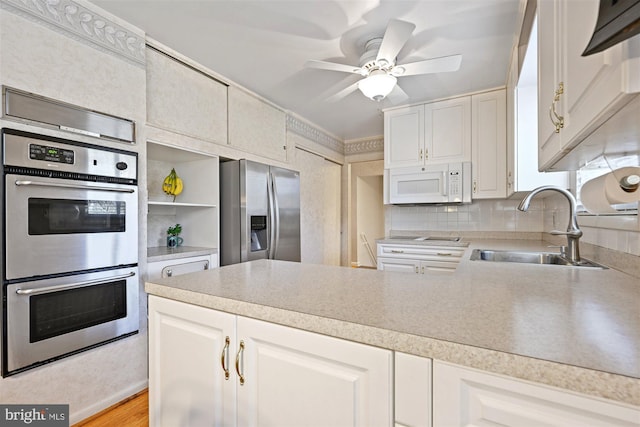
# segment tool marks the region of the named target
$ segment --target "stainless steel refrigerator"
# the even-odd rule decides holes
[[[294,261],[300,261],[300,184],[298,172],[243,159],[243,160],[220,162],[220,221],[221,239],[220,262],[221,266],[259,259],[272,259]]]

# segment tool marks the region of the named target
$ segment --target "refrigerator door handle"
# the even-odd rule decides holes
[[[271,259],[276,259],[276,255],[278,250],[280,233],[279,229],[280,227],[280,216],[276,181],[272,173],[269,174],[271,191],[270,209],[270,213],[272,217],[271,228],[271,237],[269,257]]]
[[[273,200],[272,177],[271,173],[269,173],[267,183],[267,193],[268,213],[269,217],[268,224],[268,240],[267,245],[268,253],[267,255],[268,259],[273,259],[274,224]]]

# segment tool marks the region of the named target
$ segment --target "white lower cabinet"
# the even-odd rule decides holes
[[[230,340],[235,328],[235,316],[229,314],[153,296],[149,297],[149,426],[235,426],[236,408],[235,395],[236,381],[226,380],[220,357],[225,350],[227,356],[227,367],[230,362],[231,348],[225,343],[228,336]]]
[[[149,295],[149,426],[279,426],[394,426],[403,427],[493,426],[630,427],[640,425],[640,408],[593,397],[418,356],[373,347]]]
[[[161,298],[149,296],[150,360],[150,426],[157,426],[364,426],[392,426],[392,352],[356,343]],[[230,374],[225,380],[225,368]]]
[[[416,274],[426,274],[430,271],[437,271],[454,272],[458,265],[466,249],[465,247],[458,247],[417,245],[383,244],[379,243],[377,246],[377,269],[387,271],[415,273]]]
[[[432,359],[421,357],[399,352],[395,352],[394,363],[394,384],[395,390],[394,397],[395,427],[430,427],[432,418]]]
[[[640,410],[597,399],[515,379],[487,373],[442,362],[434,361],[433,372],[433,425],[438,427],[459,426],[487,426],[540,427],[544,426],[581,427],[628,427],[640,425]]]

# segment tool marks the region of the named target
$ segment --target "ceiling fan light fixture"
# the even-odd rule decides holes
[[[358,86],[359,90],[367,97],[375,101],[380,101],[386,97],[393,89],[397,81],[397,78],[380,70],[377,70],[372,72],[369,76],[364,79],[359,81]]]

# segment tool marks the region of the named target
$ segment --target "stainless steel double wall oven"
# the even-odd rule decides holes
[[[2,129],[3,183],[2,305],[2,375],[6,376],[138,332],[138,218],[137,153],[10,129]]]

